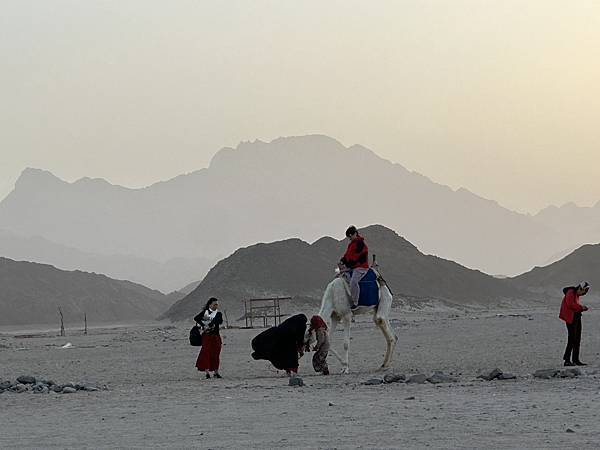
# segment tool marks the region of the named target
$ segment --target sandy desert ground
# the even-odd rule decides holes
[[[382,360],[384,341],[366,317],[360,317],[354,325],[351,352],[351,375],[314,376],[309,357],[302,358],[300,371],[305,387],[288,387],[288,380],[265,362],[251,360],[249,342],[260,330],[229,329],[223,331],[222,380],[206,380],[193,368],[198,349],[188,346],[188,326],[162,323],[92,329],[87,336],[70,329],[66,338],[56,337],[56,331],[38,334],[31,331],[0,329],[0,379],[12,379],[25,374],[50,378],[58,382],[81,382],[109,388],[98,392],[32,394],[0,393],[0,448],[468,448],[600,448],[600,313],[592,311],[585,315],[582,359],[590,364],[579,378],[542,380],[531,377],[535,370],[560,366],[566,332],[554,309],[533,311],[427,312],[393,310],[393,325],[399,337],[393,372],[409,375],[440,370],[458,377],[456,384],[412,384],[398,383],[367,386],[362,383],[384,374],[376,371]],[[476,378],[481,371],[496,367],[519,376],[516,380],[486,381]],[[335,372],[341,367],[330,355],[330,364]],[[59,347],[69,341],[73,346],[65,350]],[[339,348],[341,332],[333,336]],[[34,337],[14,337],[26,333]]]

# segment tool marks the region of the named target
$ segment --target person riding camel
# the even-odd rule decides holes
[[[363,237],[359,235],[357,228],[351,225],[346,231],[346,237],[350,240],[346,252],[340,260],[340,269],[343,275],[348,281],[350,285],[350,292],[353,304],[350,309],[355,310],[358,308],[358,304],[360,293],[360,288],[359,283],[369,269],[369,263],[368,248]]]

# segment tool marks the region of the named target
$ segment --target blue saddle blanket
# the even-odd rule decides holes
[[[358,305],[361,306],[377,306],[379,302],[379,286],[377,280],[377,276],[375,272],[370,268],[367,273],[363,277],[359,283],[360,291]]]

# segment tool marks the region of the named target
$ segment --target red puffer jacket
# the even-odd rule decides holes
[[[344,255],[340,261],[347,267],[351,269],[360,268],[369,269],[368,258],[368,248],[365,242],[363,237],[360,236],[354,240],[350,242]]]
[[[559,317],[568,324],[572,324],[575,312],[584,312],[584,307],[579,303],[579,298],[574,287],[572,287],[567,289],[566,293],[562,301]]]

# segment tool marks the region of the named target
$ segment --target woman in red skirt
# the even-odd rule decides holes
[[[207,379],[211,378],[210,371],[215,378],[222,378],[219,373],[220,357],[222,342],[219,332],[219,327],[223,322],[222,314],[218,310],[218,300],[213,297],[209,299],[204,308],[194,319],[203,329],[202,338],[202,347],[196,362],[196,366],[199,371],[205,371]]]

